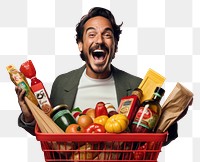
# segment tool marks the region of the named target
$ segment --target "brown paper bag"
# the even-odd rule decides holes
[[[189,105],[190,105],[193,98],[193,93],[179,83],[177,83],[173,90],[168,97],[164,103],[162,107],[162,111],[160,119],[158,123],[157,130],[156,132],[164,132],[174,123],[179,120],[187,113],[187,109]]]

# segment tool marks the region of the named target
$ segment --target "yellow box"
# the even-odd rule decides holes
[[[141,98],[141,102],[142,102],[148,99],[151,99],[153,94],[156,87],[162,87],[163,84],[166,78],[161,75],[155,71],[151,69],[149,69],[146,74],[139,86],[138,88],[140,88],[143,92],[143,97]]]

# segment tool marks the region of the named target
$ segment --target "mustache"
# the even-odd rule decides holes
[[[95,50],[100,49],[106,51],[108,54],[109,52],[109,48],[104,44],[97,44],[99,45],[95,45],[91,47],[90,46],[89,53],[91,53]]]

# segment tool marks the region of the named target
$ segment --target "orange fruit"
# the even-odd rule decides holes
[[[93,124],[93,120],[92,119],[89,115],[83,114],[82,113],[78,119],[77,124],[78,124],[84,128],[91,124],[92,122]]]

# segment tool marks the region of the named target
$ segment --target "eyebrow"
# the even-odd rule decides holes
[[[104,33],[106,31],[112,31],[110,32],[114,33],[112,29],[109,27],[108,27],[104,29]],[[97,30],[93,27],[90,27],[86,29],[86,33],[90,30]]]

